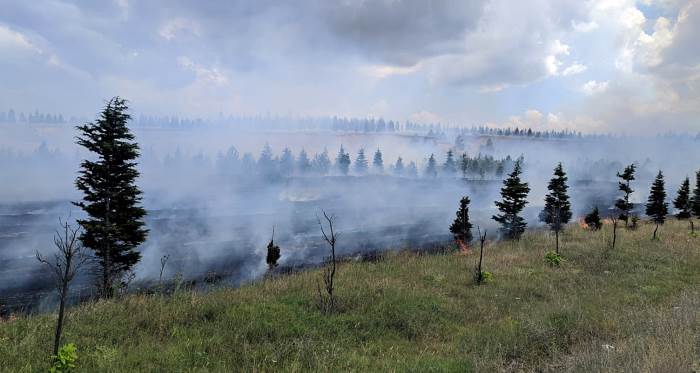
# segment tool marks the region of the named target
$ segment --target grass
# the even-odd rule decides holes
[[[651,241],[652,227],[643,223],[637,231],[619,230],[617,249],[607,249],[611,226],[593,233],[572,225],[562,235],[562,265],[551,267],[544,262],[544,254],[553,248],[553,236],[546,232],[528,232],[519,242],[500,242],[487,245],[484,270],[494,273],[491,283],[476,287],[471,276],[478,255],[453,253],[427,256],[409,252],[391,253],[378,262],[351,262],[340,264],[337,279],[338,312],[327,316],[317,310],[315,290],[321,272],[315,270],[267,280],[237,289],[219,289],[205,294],[185,292],[168,297],[144,295],[87,304],[70,310],[63,341],[78,345],[79,367],[84,371],[374,371],[557,371],[589,372],[598,371],[671,372],[700,371],[700,238],[689,236],[686,223],[672,221],[660,228],[660,240]],[[20,372],[39,371],[49,367],[54,315],[37,315],[0,322],[0,368],[4,371]]]

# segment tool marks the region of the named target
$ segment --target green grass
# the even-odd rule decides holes
[[[344,263],[338,267],[337,286],[338,312],[328,316],[317,310],[315,290],[321,274],[315,270],[268,280],[238,289],[219,289],[205,294],[185,292],[168,297],[145,295],[83,305],[69,312],[63,341],[77,344],[81,371],[173,371],[581,371],[687,372],[699,369],[700,298],[700,238],[689,236],[686,223],[672,221],[660,228],[660,240],[651,241],[652,227],[644,224],[636,231],[619,230],[617,249],[607,250],[611,227],[607,224],[601,232],[589,232],[572,225],[564,232],[561,252],[565,260],[560,267],[551,267],[544,262],[544,254],[553,248],[553,236],[545,232],[529,232],[518,242],[496,242],[487,247],[484,270],[494,273],[490,284],[474,286],[471,274],[478,255],[393,253],[378,262]],[[40,371],[48,367],[55,316],[39,315],[0,322],[0,366],[4,372]]]

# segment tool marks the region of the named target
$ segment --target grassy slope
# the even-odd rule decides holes
[[[494,273],[493,283],[479,287],[472,285],[471,272],[477,255],[432,255],[394,253],[375,263],[344,263],[339,269],[336,288],[341,310],[332,316],[320,315],[315,306],[315,289],[319,271],[309,271],[236,289],[224,289],[205,294],[182,293],[172,297],[142,296],[85,305],[70,312],[64,340],[78,344],[81,367],[86,371],[201,371],[280,370],[517,371],[688,371],[699,368],[700,314],[700,238],[689,237],[686,223],[671,222],[660,229],[661,241],[650,241],[652,227],[644,225],[636,232],[621,230],[617,250],[605,250],[611,228],[607,225],[602,232],[588,232],[572,225],[563,237],[563,254],[567,260],[560,268],[549,268],[541,258],[553,244],[550,234],[530,232],[519,242],[503,242],[487,246],[486,269]],[[53,330],[53,316],[45,315],[0,322],[0,367],[5,371],[34,371],[47,366]],[[606,351],[604,344],[615,347]]]

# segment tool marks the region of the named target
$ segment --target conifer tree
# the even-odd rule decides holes
[[[415,178],[418,176],[418,170],[415,162],[413,161],[411,161],[407,167],[406,170],[406,174],[408,177]]]
[[[623,192],[623,196],[616,200],[615,207],[620,211],[619,219],[624,221],[627,228],[630,220],[631,212],[634,206],[630,201],[630,195],[634,192],[630,185],[631,181],[635,180],[635,175],[636,165],[631,164],[625,168],[622,174],[617,173],[617,177],[621,179],[618,183],[618,189]]]
[[[368,164],[363,147],[358,152],[358,154],[355,161],[355,171],[358,175],[362,175],[366,174],[368,168]]]
[[[98,281],[98,290],[101,297],[112,297],[114,282],[133,267],[140,259],[141,255],[137,250],[138,246],[145,241],[148,231],[144,226],[145,209],[140,206],[142,193],[135,183],[139,173],[136,168],[139,149],[134,136],[126,126],[130,118],[126,101],[117,96],[109,101],[97,121],[76,127],[80,134],[77,138],[77,143],[96,155],[95,160],[84,160],[75,183],[77,189],[83,193],[83,200],[74,204],[84,210],[88,217],[76,221],[82,228],[80,239],[84,247],[93,251],[99,265],[100,277]]]
[[[599,209],[596,205],[591,211],[590,213],[585,216],[584,221],[589,228],[589,229],[594,230],[599,230],[602,228],[602,224],[599,213]]]
[[[311,168],[311,162],[306,151],[302,147],[302,149],[299,154],[296,163],[296,167],[300,175],[304,175],[304,174],[308,173]]]
[[[461,245],[468,246],[473,238],[471,230],[472,226],[469,220],[469,206],[470,200],[467,195],[461,198],[459,208],[456,213],[456,217],[449,229],[453,235],[456,242]]]
[[[545,205],[539,217],[541,221],[549,225],[551,230],[555,232],[556,242],[556,253],[559,254],[559,233],[564,225],[568,223],[572,217],[571,206],[567,192],[568,186],[566,183],[568,179],[560,162],[554,170],[554,176],[550,181],[548,185],[549,192],[545,198]]]
[[[276,173],[275,161],[273,153],[270,146],[267,142],[264,146],[262,151],[257,163],[259,172],[261,176],[267,179],[273,179]]]
[[[382,154],[380,150],[381,149],[377,149],[374,155],[373,162],[373,167],[375,173],[382,174],[384,173],[384,166]]]
[[[425,172],[426,177],[430,177],[432,178],[437,177],[437,166],[434,154],[431,154],[428,160],[428,161]]]
[[[512,239],[519,239],[524,231],[527,224],[522,217],[518,215],[523,209],[527,203],[527,196],[530,190],[529,186],[526,182],[522,182],[520,178],[522,171],[520,161],[515,163],[514,170],[510,173],[508,178],[503,181],[503,186],[501,190],[502,201],[496,201],[495,204],[501,213],[492,217],[496,221],[501,224],[500,231],[505,238]]]
[[[693,191],[693,195],[691,199],[691,212],[696,218],[700,218],[700,169],[696,173],[696,185]],[[692,220],[692,216],[690,220],[691,224],[691,230],[694,235],[694,226]]]
[[[350,163],[351,163],[349,154],[345,151],[342,145],[341,146],[339,152],[336,158],[336,167],[341,174],[343,175],[347,175],[349,171]]]
[[[292,175],[294,171],[294,165],[295,163],[293,155],[289,148],[285,147],[279,160],[279,164],[280,174],[286,177],[288,177]]]
[[[656,239],[658,227],[665,222],[666,217],[668,214],[668,205],[666,201],[666,195],[664,181],[662,172],[660,170],[652,185],[646,206],[646,214],[652,218],[652,220],[656,225],[653,235],[653,239]]]
[[[398,158],[393,168],[393,172],[395,176],[402,176],[404,172],[404,166],[403,161],[401,157],[398,157]]]
[[[446,160],[443,166],[443,168],[445,175],[450,176],[454,176],[457,171],[457,167],[453,152],[451,149],[447,151]]]
[[[677,210],[676,217],[680,220],[691,219],[691,209],[690,186],[690,182],[687,176],[679,188],[675,199],[673,202],[674,206]]]

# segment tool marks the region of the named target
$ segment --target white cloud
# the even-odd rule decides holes
[[[409,121],[416,123],[425,124],[429,124],[444,123],[446,119],[436,113],[424,110],[414,113],[409,116]]]
[[[567,76],[579,74],[584,72],[587,70],[587,66],[584,65],[579,63],[574,63],[563,70],[562,73],[563,76]]]
[[[162,24],[159,30],[159,35],[163,38],[169,41],[174,39],[177,35],[184,32],[188,32],[196,36],[201,36],[201,29],[198,23],[192,20],[183,18],[175,18],[170,20],[169,20]]]
[[[583,33],[592,31],[598,28],[599,24],[598,23],[594,21],[584,22],[579,22],[573,19],[571,24],[573,29],[578,32],[582,32]]]
[[[407,67],[386,65],[376,65],[364,66],[359,69],[364,74],[370,77],[377,79],[383,79],[395,75],[406,75],[414,73],[420,69],[420,64],[415,64],[417,65]]]
[[[216,85],[224,85],[228,83],[229,79],[226,73],[217,68],[207,68],[200,65],[192,61],[189,57],[185,56],[181,56],[177,58],[178,64],[184,68],[191,71],[195,72],[197,79],[200,81],[208,83],[212,83]]]
[[[590,96],[604,92],[608,89],[609,81],[599,82],[594,80],[590,80],[581,86],[581,91],[585,94]]]
[[[563,63],[559,60],[559,56],[564,55],[569,55],[570,51],[570,46],[563,43],[557,39],[552,44],[550,47],[550,54],[545,59],[545,64],[548,74],[554,76],[559,74],[559,69]]]
[[[0,24],[0,49],[17,49],[22,50],[29,51],[41,54],[42,50],[32,43],[24,34],[20,33]]]

